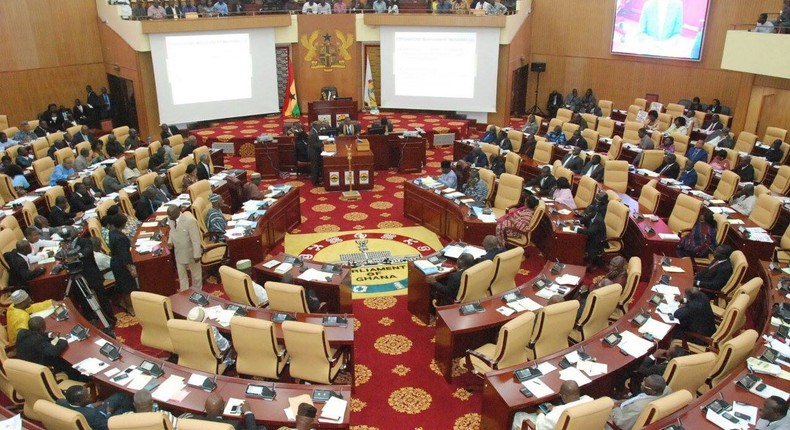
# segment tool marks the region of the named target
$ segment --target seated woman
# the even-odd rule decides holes
[[[695,224],[690,233],[683,237],[678,244],[677,253],[679,257],[703,258],[709,256],[712,251],[717,245],[716,241],[717,227],[712,211],[700,215],[697,223]]]
[[[504,247],[506,242],[506,238],[521,238],[526,236],[529,231],[531,220],[535,209],[539,203],[538,198],[530,194],[526,199],[524,206],[510,211],[497,220],[496,233],[499,246]]]
[[[571,210],[575,210],[576,206],[569,181],[564,177],[559,177],[556,182],[556,186],[552,198],[558,203],[564,204],[566,206]]]
[[[673,121],[672,125],[666,130],[663,133],[664,136],[669,136],[673,133],[677,133],[681,134],[686,135],[688,130],[686,126],[687,122],[686,118],[682,116],[677,116]]]
[[[522,127],[522,132],[533,135],[537,133],[540,127],[540,124],[538,124],[534,114],[530,114],[523,128]]]
[[[108,208],[106,215],[100,220],[102,237],[105,243],[109,243],[110,224],[115,216],[121,213],[120,206],[116,204]],[[141,223],[135,216],[126,216],[125,226],[120,230],[131,240],[139,227]]]
[[[182,179],[182,186],[184,191],[187,191],[188,187],[196,182],[197,182],[197,167],[193,164],[189,164],[186,169],[185,174]]]
[[[722,149],[716,152],[713,158],[710,163],[711,167],[715,170],[722,171],[731,169],[730,163],[727,159],[727,152]]]
[[[25,176],[23,169],[19,165],[15,164],[9,164],[5,170],[5,174],[9,176],[12,181],[12,185],[19,195],[25,194],[30,187],[30,185]]]
[[[478,203],[485,204],[488,193],[488,185],[484,181],[480,180],[478,169],[470,169],[469,174],[469,178],[462,190],[465,194],[472,198]]]
[[[675,153],[674,138],[670,136],[666,136],[661,139],[658,149],[662,150],[666,153]]]
[[[776,139],[771,145],[769,149],[766,152],[765,157],[767,161],[774,163],[780,162],[784,155],[781,149],[782,143],[782,139]]]
[[[652,110],[648,112],[647,117],[643,122],[645,128],[652,129],[657,129],[659,125],[658,117],[658,113],[656,110]]]
[[[490,168],[498,178],[503,173],[505,173],[505,160],[503,156],[494,153],[491,157]]]
[[[91,165],[105,160],[103,149],[103,142],[99,140],[94,140],[96,141],[91,142],[91,159],[90,163]]]

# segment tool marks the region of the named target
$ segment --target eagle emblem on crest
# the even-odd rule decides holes
[[[327,32],[322,35],[320,30],[314,30],[310,35],[304,34],[301,37],[300,42],[308,51],[304,58],[305,61],[310,63],[311,69],[322,69],[325,71],[331,71],[332,69],[345,68],[347,61],[351,60],[351,56],[348,50],[354,42],[354,35],[349,33],[345,34],[339,30],[335,30],[334,37]]]

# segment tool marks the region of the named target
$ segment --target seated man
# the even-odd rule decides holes
[[[663,176],[675,179],[677,178],[680,172],[680,167],[676,160],[676,156],[673,154],[665,154],[663,163],[656,170],[657,173]]]
[[[169,201],[173,198],[169,190],[165,181],[165,178],[161,176],[157,176],[154,181],[154,184],[150,185],[148,188],[152,190],[153,194],[153,199],[161,205]]]
[[[117,158],[123,154],[124,150],[122,145],[112,133],[107,136],[107,142],[105,145],[105,150],[107,154],[110,158]]]
[[[15,160],[16,164],[23,168],[27,168],[32,166],[32,160],[28,153],[27,147],[21,146],[17,149],[17,156]]]
[[[496,143],[502,150],[512,151],[512,144],[509,138],[508,139],[508,134],[505,130],[500,130]]]
[[[586,140],[582,135],[580,130],[576,129],[573,133],[570,139],[566,140],[566,145],[577,147],[583,150],[588,149],[588,144]]]
[[[28,281],[39,276],[44,273],[45,269],[41,267],[36,268],[31,270],[31,263],[28,256],[32,253],[31,245],[25,240],[19,240],[15,246],[15,250],[7,252],[3,255],[9,267],[8,285],[14,287],[25,287]]]
[[[248,402],[244,401],[241,406],[242,422],[236,422],[230,421],[223,418],[225,406],[225,401],[218,393],[212,393],[206,398],[205,405],[206,416],[191,416],[191,418],[214,422],[230,424],[237,430],[256,430],[256,419],[251,410]]]
[[[732,171],[737,174],[740,178],[740,182],[753,182],[755,173],[754,168],[751,164],[751,156],[741,156],[737,165]]]
[[[29,328],[30,315],[36,312],[42,311],[53,307],[56,303],[52,300],[48,300],[36,303],[33,303],[28,293],[23,290],[16,290],[11,295],[10,299],[12,304],[7,308],[7,331],[9,344],[15,344],[18,334],[21,329]]]
[[[123,178],[126,183],[132,183],[137,177],[141,176],[142,172],[137,168],[136,162],[134,158],[126,158],[126,165],[123,172],[124,178]]]
[[[469,172],[469,178],[466,184],[462,187],[462,191],[470,197],[474,199],[476,203],[485,204],[489,189],[487,183],[480,179],[478,169],[471,169]]]
[[[697,163],[688,159],[684,169],[681,173],[678,179],[683,185],[690,187],[694,187],[697,181],[697,174],[693,164]]]
[[[41,316],[34,316],[29,319],[27,328],[20,329],[17,336],[16,349],[16,358],[46,366],[51,367],[55,373],[64,372],[68,375],[69,379],[86,382],[90,379],[83,375],[69,363],[61,357],[62,352],[68,347],[68,342],[57,333],[46,331],[46,322]]]
[[[72,194],[70,202],[70,210],[77,212],[85,212],[91,209],[95,208],[95,200],[87,191],[85,183],[78,183],[74,185],[74,191]]]
[[[157,150],[149,159],[149,168],[151,172],[156,172],[167,167],[169,163],[165,160],[166,156],[166,151],[163,145],[157,149]]]
[[[473,166],[478,167],[488,167],[488,158],[479,145],[475,145],[474,149],[463,158],[463,160]]]
[[[126,413],[127,414],[153,412],[162,412],[170,422],[173,429],[176,429],[178,420],[173,414],[168,411],[160,409],[159,405],[154,402],[152,396],[151,392],[145,389],[141,389],[134,394],[133,399],[133,404],[134,410]]]
[[[596,154],[591,157],[591,158],[584,166],[581,171],[581,176],[588,176],[598,182],[603,181],[604,169],[603,165],[601,163],[601,159],[600,155]]]
[[[697,288],[688,288],[685,293],[686,302],[674,312],[674,317],[678,322],[677,326],[672,335],[673,339],[679,339],[702,345],[706,344],[705,340],[686,335],[687,332],[691,332],[708,337],[712,335],[716,330],[715,315],[712,310],[709,297]]]
[[[580,156],[582,148],[578,146],[575,146],[571,153],[565,155],[561,161],[561,165],[576,174],[580,174],[582,170],[583,166],[583,161]]]
[[[667,386],[665,381],[661,375],[650,375],[642,381],[641,388],[642,392],[628,399],[615,401],[615,406],[610,414],[610,418],[620,429],[631,429],[644,408],[651,402],[672,393],[672,389]]]
[[[51,209],[49,219],[49,224],[53,227],[58,227],[66,225],[71,225],[82,218],[83,214],[82,212],[66,211],[68,204],[65,196],[61,195],[56,197],[55,204]]]
[[[458,258],[456,262],[456,270],[449,274],[444,282],[439,282],[434,274],[426,277],[426,283],[431,287],[431,297],[436,301],[438,306],[445,306],[454,303],[458,293],[463,272],[474,265],[474,259],[472,255],[467,253],[463,253]]]
[[[199,162],[197,165],[197,176],[198,180],[207,180],[211,177],[212,173],[211,171],[210,162],[207,154],[202,154],[199,158]]]
[[[704,289],[718,291],[723,288],[733,273],[733,269],[730,257],[734,250],[730,245],[723,244],[716,247],[713,253],[714,261],[710,266],[697,272],[694,277],[694,286]]]
[[[574,381],[564,381],[561,386],[559,393],[562,404],[555,406],[547,403],[549,412],[545,414],[541,412],[537,413],[515,412],[512,430],[521,430],[523,421],[527,420],[535,424],[536,430],[551,430],[555,428],[560,417],[565,410],[571,407],[579,405],[595,400],[587,395],[581,396],[578,384]]]
[[[489,125],[486,131],[482,137],[480,138],[480,142],[487,143],[494,143],[497,139],[496,125]]]
[[[135,215],[138,220],[143,221],[147,219],[159,208],[160,204],[159,202],[155,200],[155,193],[150,186],[149,188],[144,189],[139,200],[135,204]]]
[[[788,402],[780,397],[778,396],[772,396],[766,399],[761,410],[760,417],[755,428],[758,430],[780,430],[790,428],[790,414],[788,414]]]
[[[550,166],[543,166],[540,175],[532,179],[525,184],[525,187],[538,187],[538,194],[543,196],[547,196],[551,194],[556,184],[556,178],[552,174],[552,170]]]
[[[214,236],[215,240],[223,236],[226,230],[227,222],[221,210],[223,203],[222,197],[220,195],[212,193],[208,199],[212,206],[207,212],[205,222],[208,229],[208,232]]]
[[[690,162],[696,162],[698,161],[707,162],[708,158],[708,155],[704,148],[704,142],[701,138],[694,143],[694,146],[689,149],[687,153],[687,164]]]
[[[61,164],[56,166],[53,171],[50,177],[49,184],[51,186],[57,185],[58,181],[65,181],[71,176],[75,174],[75,171],[73,167],[74,162],[74,158],[66,158]]]
[[[250,176],[250,181],[246,183],[242,186],[242,193],[243,201],[255,200],[259,200],[263,199],[264,193],[260,190],[261,178],[261,174],[256,172]]]
[[[455,172],[451,167],[452,163],[448,160],[441,160],[441,170],[442,174],[438,177],[437,176],[437,181],[447,187],[452,188],[457,188],[458,182],[458,178]]]
[[[117,177],[115,170],[112,166],[106,166],[105,169],[105,176],[102,181],[104,190],[106,194],[114,193],[119,191],[124,188],[124,186]]]
[[[564,144],[566,140],[566,137],[560,125],[556,125],[552,131],[547,133],[545,136],[548,141],[552,143],[560,145]]]
[[[493,261],[494,257],[503,252],[507,250],[499,246],[499,242],[497,236],[493,235],[487,235],[484,239],[482,243],[483,247],[486,251],[484,255],[476,259],[474,263],[476,264],[486,260]]]
[[[754,185],[750,184],[747,184],[738,191],[733,197],[730,202],[732,209],[733,209],[746,216],[750,215],[756,203],[757,198],[754,194]]]
[[[26,239],[30,245],[31,249],[31,253],[27,255],[27,259],[30,264],[33,264],[50,257],[55,254],[52,252],[47,253],[42,250],[45,248],[49,248],[56,247],[61,243],[57,241],[42,239],[42,235],[40,230],[34,226],[32,226],[25,229],[24,233]]]
[[[74,166],[75,171],[79,172],[84,170],[88,168],[91,164],[90,155],[90,148],[82,148],[79,152],[79,156],[75,159]]]
[[[88,389],[83,386],[72,386],[65,391],[65,398],[56,400],[57,404],[82,414],[90,426],[94,430],[108,430],[108,421],[111,416],[124,414],[133,410],[133,404],[130,397],[126,394],[118,393],[113,394],[104,401],[99,401],[94,403],[90,403],[90,394]]]

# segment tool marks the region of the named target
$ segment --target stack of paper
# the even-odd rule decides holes
[[[534,396],[536,398],[548,397],[554,394],[554,391],[542,381],[541,382],[540,378],[535,378],[522,382],[522,385],[528,389]]]
[[[277,259],[273,259],[268,261],[263,264],[263,267],[270,269],[274,268],[275,267],[280,264],[280,261],[276,260]]]
[[[477,218],[486,223],[495,223],[496,221],[496,216],[494,212],[493,211],[487,214],[486,214],[482,212],[486,209],[479,207],[474,207],[473,209],[475,214]]]
[[[224,415],[239,416],[241,415],[240,407],[244,402],[244,400],[236,398],[230,397],[227,402],[224,409],[223,413]]]
[[[562,285],[570,285],[574,286],[578,284],[581,279],[580,277],[568,274],[563,274],[555,279],[554,282],[555,282]]]
[[[228,229],[227,229],[223,235],[229,239],[239,238],[244,236],[245,235],[246,229],[242,227],[236,227]]]
[[[590,376],[605,375],[608,371],[608,365],[605,363],[599,363],[591,361],[578,361],[575,367]]]
[[[507,307],[508,306],[514,310],[519,312],[526,311],[535,311],[543,307],[533,300],[527,297],[515,301],[508,303]]]
[[[313,268],[309,268],[304,272],[299,275],[298,278],[307,281],[314,281],[327,282],[327,278],[331,279],[332,275],[331,273],[324,272]]]
[[[336,423],[343,423],[344,418],[348,403],[345,399],[341,399],[333,396],[324,404],[319,418],[319,422]]]
[[[651,287],[651,291],[659,293],[665,296],[670,295],[680,295],[680,291],[678,287],[662,284],[657,284]]]
[[[644,356],[654,346],[652,342],[646,340],[629,331],[621,332],[622,339],[617,346],[623,351],[629,355],[636,358]]]
[[[284,410],[287,417],[289,421],[294,421],[300,404],[305,403],[310,405],[314,405],[312,401],[311,396],[307,394],[303,394],[298,396],[289,398],[288,401],[290,406]]]
[[[661,322],[651,318],[637,330],[641,333],[648,333],[656,339],[660,339],[664,338],[672,327],[672,325]]]
[[[585,374],[575,367],[569,367],[560,371],[560,379],[564,381],[574,381],[580,386],[582,386],[592,382]]]
[[[448,258],[452,258],[457,259],[461,254],[466,253],[471,254],[474,258],[478,258],[483,256],[487,252],[483,249],[475,246],[469,245],[465,247],[461,247],[457,245],[449,245],[442,250],[444,255]]]
[[[708,409],[706,413],[706,419],[720,428],[726,430],[740,429],[745,430],[749,428],[748,423],[737,418],[735,418],[738,422],[738,424],[733,423],[719,414],[718,414],[711,409]]]
[[[680,238],[677,234],[673,233],[659,233],[658,236],[663,240],[675,240],[679,241],[681,239]]]
[[[99,358],[89,357],[73,365],[72,367],[77,370],[81,373],[89,376],[97,373],[101,371],[109,366],[108,364],[98,359]]]
[[[176,375],[171,375],[152,393],[153,399],[163,402],[167,402],[183,389],[185,387],[184,378]],[[230,403],[229,399],[228,403]]]
[[[277,273],[283,274],[289,271],[294,267],[291,263],[286,263],[284,262],[280,264],[273,270]]]

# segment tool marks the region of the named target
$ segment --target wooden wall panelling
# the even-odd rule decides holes
[[[782,89],[771,90],[772,94],[769,94],[762,98],[762,105],[760,111],[760,118],[756,129],[756,133],[760,139],[764,136],[765,131],[768,126],[779,127],[785,129],[790,129],[790,109],[787,108],[790,106],[790,90]]]

